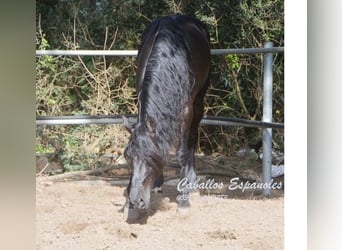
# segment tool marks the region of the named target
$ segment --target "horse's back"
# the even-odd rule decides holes
[[[210,52],[209,45],[209,35],[207,30],[203,23],[197,19],[190,16],[177,14],[170,16],[162,17],[155,20],[149,24],[143,33],[142,40],[138,56],[138,65],[136,87],[138,93],[141,90],[148,79],[145,79],[146,70],[153,71],[159,71],[156,67],[147,69],[149,61],[154,61],[159,60],[158,64],[169,60],[169,62],[165,62],[172,64],[172,60],[175,60],[178,65],[184,64],[188,67],[192,77],[194,77],[193,81],[194,87],[193,92],[197,92],[205,86],[209,73]],[[183,74],[183,77],[186,77],[185,72],[178,72]],[[176,71],[177,69],[170,67],[170,70]],[[179,53],[183,51],[183,55]]]

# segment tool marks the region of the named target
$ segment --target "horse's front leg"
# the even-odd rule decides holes
[[[185,188],[181,193],[180,199],[178,205],[180,207],[185,207],[189,206],[189,199],[188,201],[189,192],[195,189],[194,184],[198,184],[198,179],[195,172],[195,151],[198,141],[198,128],[203,115],[204,106],[203,103],[203,99],[206,89],[204,88],[195,99],[191,113],[188,113],[187,119],[187,126],[183,126],[185,128],[179,149],[177,153],[179,163],[181,167],[181,180],[182,182],[180,186],[189,185],[189,188]],[[208,82],[205,84],[208,85]]]
[[[188,207],[189,205],[189,193],[192,191],[196,190],[197,176],[195,172],[194,155],[194,149],[192,148],[187,151],[187,163],[183,166],[181,168],[181,183],[180,187],[181,191],[181,198],[179,204],[178,202],[179,207]]]
[[[184,147],[180,147],[178,151],[177,152],[177,156],[178,162],[181,168],[181,179],[179,184],[177,187],[179,192],[178,201],[178,206],[181,207],[188,207],[189,205],[189,195],[190,191],[193,189],[195,182],[196,184],[197,177],[195,172],[194,161],[194,157],[192,156],[194,152],[194,150],[189,148],[185,149]]]
[[[177,150],[177,159],[179,164],[181,168],[181,181],[178,186],[179,195],[178,198],[178,207],[189,207],[189,194],[197,180],[197,177],[195,171],[195,159],[194,155],[195,151],[195,145],[191,142],[193,142],[193,132],[191,128],[192,120],[192,110],[188,109],[182,124],[181,133],[181,137],[179,146]]]

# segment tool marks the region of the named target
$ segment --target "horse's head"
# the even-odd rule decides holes
[[[131,170],[131,176],[130,183],[127,190],[128,192],[128,196],[129,206],[140,209],[147,209],[150,205],[150,196],[155,180],[161,173],[163,164],[161,158],[154,140],[154,135],[146,126],[138,124],[133,130],[124,118],[124,124],[131,133],[131,137],[127,146],[124,152],[124,155]]]

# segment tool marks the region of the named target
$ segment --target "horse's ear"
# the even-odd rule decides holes
[[[123,124],[125,128],[126,128],[128,132],[132,133],[133,129],[133,127],[129,121],[129,119],[127,117],[123,116],[122,115]]]

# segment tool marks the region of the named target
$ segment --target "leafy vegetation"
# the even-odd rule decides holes
[[[216,0],[212,1],[194,0],[177,1],[173,0],[152,1],[148,0],[89,0],[85,1],[65,0],[37,0],[36,22],[37,26],[36,37],[36,49],[62,49],[66,50],[81,49],[138,49],[141,33],[148,23],[157,17],[178,12],[193,15],[205,22],[210,32],[212,48],[238,48],[263,47],[264,42],[271,41],[277,46],[284,46],[284,0]],[[36,115],[49,115],[116,114],[137,113],[135,89],[135,57],[93,57],[41,56],[36,58]],[[263,54],[243,55],[230,54],[223,56],[212,56],[212,65],[211,86],[206,97],[206,115],[219,115],[257,120],[262,120]],[[63,153],[61,156],[64,166],[71,170],[78,166],[94,167],[99,155],[120,150],[125,144],[127,135],[120,126],[100,125],[89,126],[37,126],[36,153],[45,153],[62,149]],[[261,138],[261,130],[239,127],[202,126],[201,131],[200,149],[208,154],[215,152],[228,154],[241,147],[247,147],[248,143],[255,142]],[[275,122],[284,122],[284,54],[274,54],[273,114]],[[274,146],[283,151],[283,130],[274,130]]]

